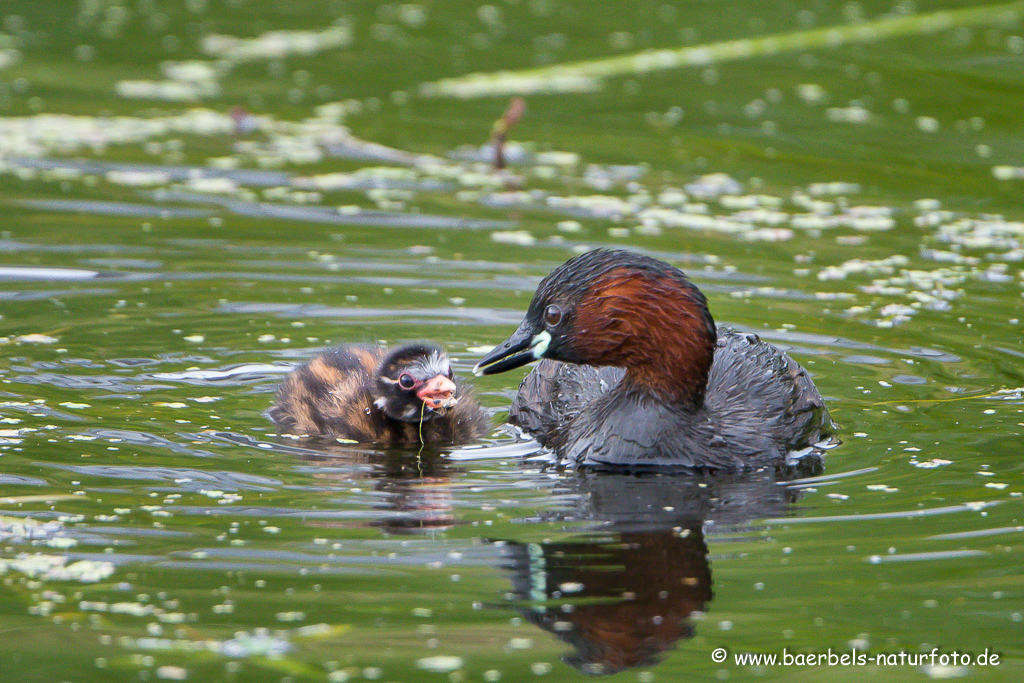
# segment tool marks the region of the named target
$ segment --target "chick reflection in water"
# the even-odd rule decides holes
[[[380,514],[371,524],[386,533],[398,535],[414,535],[446,530],[456,523],[452,479],[459,471],[438,453],[423,453],[415,461],[411,461],[406,454],[387,454],[379,459],[380,470],[374,475],[374,490],[381,494],[374,507]]]
[[[307,520],[308,525],[323,528],[338,528],[373,527],[388,535],[426,535],[447,529],[456,524],[455,503],[452,480],[462,472],[439,451],[427,448],[414,456],[405,450],[375,450],[337,445],[325,445],[317,452],[310,451],[306,458],[315,465],[314,478],[333,487],[357,487],[368,492],[369,503],[350,520]]]
[[[695,636],[694,613],[708,611],[713,600],[712,577],[704,529],[736,533],[751,519],[782,514],[793,495],[777,484],[771,471],[755,473],[688,478],[592,473],[567,480],[580,506],[560,519],[565,522],[592,520],[600,527],[588,534],[540,544],[502,543],[503,566],[512,576],[511,598],[524,618],[573,646],[575,651],[563,657],[565,662],[587,674],[606,675],[659,662],[676,642]]]
[[[315,476],[331,479],[350,479],[368,476],[375,480],[375,488],[383,494],[372,524],[393,531],[405,532],[451,526],[453,519],[449,475],[436,447],[471,442],[487,433],[488,418],[474,398],[471,389],[455,376],[448,355],[435,343],[420,341],[389,349],[372,346],[346,345],[331,349],[290,373],[278,389],[275,405],[269,413],[281,433],[319,447],[317,451],[306,451],[325,471]],[[415,455],[402,446],[420,447]],[[345,473],[326,471],[333,465]]]

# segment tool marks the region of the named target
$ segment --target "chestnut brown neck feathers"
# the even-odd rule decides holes
[[[666,399],[682,401],[696,408],[702,404],[713,357],[716,333],[702,295],[692,285],[682,286],[677,279],[617,268],[594,283],[586,299],[578,306],[576,321],[572,333],[576,343],[588,347],[594,365],[608,365],[626,368],[626,381],[651,390]]]
[[[573,259],[554,271],[541,285],[536,300],[560,302],[569,309],[562,360],[599,366],[617,366],[627,369],[623,386],[653,393],[663,399],[695,409],[702,405],[716,342],[716,329],[704,296],[679,270],[660,261],[631,252],[595,250]]]

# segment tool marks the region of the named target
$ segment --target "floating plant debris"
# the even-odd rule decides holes
[[[111,562],[87,560],[70,561],[66,556],[54,555],[19,553],[15,559],[8,560],[0,559],[0,575],[13,571],[34,579],[59,582],[68,581],[92,583],[104,580],[115,573],[115,565]]]
[[[538,68],[487,74],[479,73],[422,84],[419,89],[420,96],[471,98],[517,94],[590,92],[600,89],[604,79],[616,76],[642,74],[685,67],[701,67],[734,60],[760,58],[789,52],[838,47],[851,44],[869,43],[897,37],[935,34],[952,28],[1003,24],[1017,20],[1020,3],[937,11],[932,13],[888,16],[873,20],[806,30],[791,33],[727,41],[683,48],[650,50],[629,55],[560,64]]]
[[[823,650],[829,632],[856,649],[941,642],[980,625],[1012,671],[1022,620],[1017,588],[1024,484],[1014,458],[1024,421],[1019,372],[1024,216],[1018,202],[1024,170],[1014,148],[1024,3],[918,11],[912,3],[796,5],[770,16],[752,3],[709,13],[693,3],[654,3],[638,24],[631,4],[540,0],[498,3],[288,3],[275,14],[251,2],[82,2],[68,15],[26,2],[0,17],[0,197],[6,210],[0,245],[0,579],[6,592],[2,618],[32,638],[7,638],[10,677],[69,679],[390,681],[409,677],[498,681],[620,673],[643,682],[674,679],[710,639],[731,652],[756,651],[765,636]],[[432,337],[449,349],[457,378],[519,323],[540,280],[569,255],[599,247],[638,250],[682,267],[708,297],[715,320],[784,347],[816,380],[841,427],[821,475],[792,480],[776,472],[662,477],[570,472],[504,420],[520,377],[471,380],[494,431],[468,447],[387,450],[346,439],[316,444],[278,433],[265,415],[283,375],[340,343],[387,344]],[[461,100],[506,89],[532,92],[525,99]],[[828,565],[829,591],[792,577],[817,575]],[[532,69],[473,77],[461,73],[534,65]],[[644,665],[621,673],[607,655]],[[917,671],[934,678],[966,672],[936,668]],[[46,644],[69,643],[57,659]]]

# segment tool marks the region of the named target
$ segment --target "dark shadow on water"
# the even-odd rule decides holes
[[[773,470],[735,474],[622,474],[598,472],[565,473],[553,479],[543,466],[540,471],[521,469],[516,474],[522,482],[536,486],[548,502],[538,516],[515,520],[525,524],[549,524],[576,529],[582,532],[539,543],[492,539],[489,544],[499,552],[499,565],[508,575],[512,586],[496,609],[514,609],[525,619],[573,647],[563,660],[585,674],[606,675],[658,663],[677,643],[696,636],[696,615],[708,611],[714,597],[706,535],[743,532],[753,528],[756,520],[788,516],[800,489],[782,485],[781,475]],[[375,450],[357,445],[305,445],[289,447],[293,455],[309,464],[300,468],[339,492],[362,480],[361,501],[371,500],[372,514],[338,518],[308,517],[306,525],[326,528],[377,527],[387,536],[429,535],[461,523],[459,508],[472,502],[458,494],[465,463],[435,448]],[[510,451],[525,444],[500,444],[478,448],[483,458],[488,450]]]
[[[678,641],[693,638],[696,632],[693,614],[706,612],[714,597],[705,533],[742,530],[752,519],[783,515],[797,493],[777,483],[774,471],[732,475],[665,476],[598,473],[580,474],[566,481],[578,504],[572,512],[558,516],[561,521],[592,522],[593,531],[566,539],[539,543],[500,542],[504,568],[510,576],[512,606],[528,621],[573,646],[563,661],[586,674],[607,675],[658,663]]]
[[[567,664],[589,675],[606,675],[657,664],[679,642],[695,637],[699,615],[708,611],[715,597],[706,537],[712,535],[753,533],[761,519],[788,517],[801,489],[786,485],[785,475],[770,469],[736,474],[692,473],[686,475],[657,473],[561,472],[557,477],[551,468],[536,469],[531,458],[522,458],[523,467],[513,473],[519,482],[542,493],[546,503],[515,523],[571,528],[577,532],[539,543],[493,538],[488,543],[512,583],[503,603],[492,603],[492,609],[513,609],[529,622],[569,644],[573,650],[562,658]],[[373,510],[344,516],[308,515],[304,524],[320,528],[376,527],[386,536],[427,536],[463,523],[460,507],[480,504],[464,494],[464,475],[472,466],[458,454],[494,450],[510,453],[528,444],[504,442],[456,451],[453,457],[440,448],[373,449],[366,446],[306,443],[281,446],[302,463],[298,469],[321,482],[332,503],[369,505]]]
[[[533,545],[511,544],[505,547],[505,569],[511,574],[513,598],[532,605],[518,609],[523,618],[571,645],[575,651],[563,656],[564,662],[585,673],[606,675],[657,663],[678,640],[693,638],[696,629],[689,617],[695,612],[703,612],[713,599],[710,565],[707,561],[707,548],[700,526],[684,528],[682,534],[669,530],[613,534],[605,539]]]

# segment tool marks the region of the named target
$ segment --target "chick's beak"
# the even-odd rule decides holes
[[[450,379],[443,375],[438,375],[425,383],[421,388],[416,391],[416,395],[420,398],[427,407],[435,410],[441,408],[448,407],[451,403],[456,391],[456,384]]]
[[[516,368],[543,357],[552,339],[551,334],[546,330],[537,334],[524,322],[505,342],[496,347],[481,359],[472,372],[478,377],[486,375],[495,374]]]

